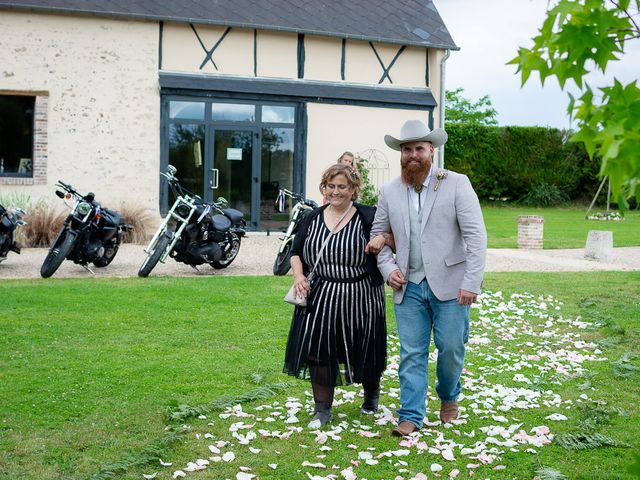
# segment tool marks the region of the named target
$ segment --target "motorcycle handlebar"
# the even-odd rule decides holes
[[[294,199],[305,201],[305,198],[300,194],[291,191],[287,189],[279,189],[279,192]]]
[[[76,190],[71,184],[67,184],[60,180],[58,180],[56,185],[74,196],[79,197],[88,202],[96,206],[101,207],[100,203],[95,200],[95,195],[93,192],[89,192],[85,195],[83,195]]]

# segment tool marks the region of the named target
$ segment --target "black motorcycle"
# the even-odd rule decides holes
[[[113,261],[121,243],[123,233],[132,230],[132,226],[124,223],[122,217],[118,212],[102,207],[95,199],[95,194],[90,192],[83,196],[75,190],[73,186],[58,181],[56,186],[65,191],[56,190],[56,195],[65,201],[65,205],[71,209],[60,231],[51,246],[41,268],[41,277],[46,278],[52,276],[66,258],[95,274],[87,264],[92,263],[97,267],[105,267]]]
[[[284,235],[273,266],[273,273],[277,276],[285,275],[290,270],[290,263],[291,251],[294,239],[302,220],[306,214],[319,206],[316,202],[310,199],[306,199],[301,195],[290,191],[286,189],[280,189],[276,203],[279,211],[283,212],[287,197],[291,198],[295,203],[291,210],[290,222]]]
[[[145,250],[147,255],[137,274],[141,277],[147,277],[160,260],[163,264],[168,255],[180,262],[189,265],[195,269],[205,263],[216,269],[227,268],[237,257],[241,243],[241,239],[246,233],[246,223],[242,212],[232,208],[225,208],[227,201],[222,197],[216,202],[206,202],[183,187],[175,176],[177,169],[170,164],[166,173],[161,173],[167,180],[176,200]]]
[[[21,249],[15,240],[15,233],[18,227],[27,224],[21,219],[27,214],[24,210],[15,207],[7,210],[0,204],[0,263],[6,259],[9,252],[12,251],[20,255]]]

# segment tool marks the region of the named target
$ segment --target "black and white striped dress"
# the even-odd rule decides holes
[[[307,300],[307,308],[295,308],[286,350],[284,372],[302,378],[310,378],[315,383],[327,385],[341,385],[379,379],[386,366],[386,335],[384,285],[374,286],[365,267],[366,257],[364,250],[368,240],[365,236],[361,217],[356,213],[341,230],[330,239],[317,266],[311,286],[311,293]],[[330,232],[320,213],[310,224],[302,253],[302,262],[312,266],[323,243]]]

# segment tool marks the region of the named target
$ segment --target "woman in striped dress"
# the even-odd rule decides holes
[[[380,387],[380,377],[386,366],[386,330],[385,303],[383,279],[377,268],[375,255],[366,252],[377,252],[386,242],[382,235],[369,242],[370,230],[376,208],[352,203],[360,191],[360,178],[346,165],[334,164],[324,172],[320,186],[328,204],[309,213],[304,219],[294,241],[291,262],[296,293],[307,297],[307,306],[295,308],[286,349],[284,371],[291,375],[311,379],[315,405],[314,417],[309,426],[318,428],[330,421],[335,385],[362,383],[364,391],[363,413],[377,412]],[[306,280],[315,263],[323,244],[329,238],[310,282]]]

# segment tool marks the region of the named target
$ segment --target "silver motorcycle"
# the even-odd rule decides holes
[[[226,268],[234,261],[240,249],[241,239],[246,233],[246,224],[243,213],[233,208],[226,208],[226,200],[220,196],[217,202],[206,202],[182,186],[175,175],[178,170],[170,164],[166,173],[161,173],[167,180],[176,200],[145,250],[147,255],[137,274],[141,277],[147,277],[159,261],[163,264],[168,256],[197,270],[197,266],[205,263],[216,269]]]

